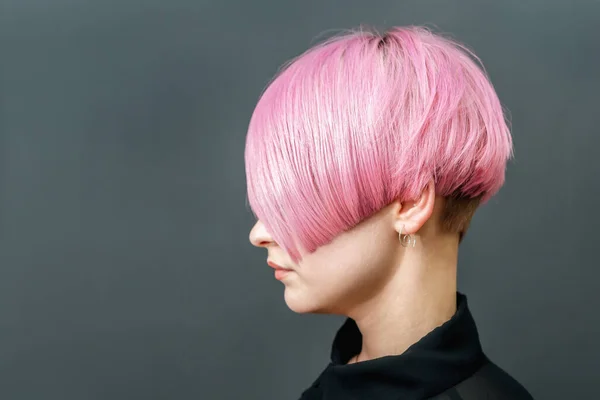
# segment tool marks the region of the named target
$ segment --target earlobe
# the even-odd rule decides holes
[[[400,242],[403,247],[415,247],[416,243],[416,238],[414,235],[408,234],[403,234],[404,229],[404,225],[403,224],[399,232],[399,238]]]

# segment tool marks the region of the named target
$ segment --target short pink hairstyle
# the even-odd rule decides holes
[[[245,158],[248,201],[255,216],[260,219],[277,243],[296,261],[301,259],[301,249],[310,253],[395,200],[403,201],[417,198],[430,179],[434,179],[437,195],[462,199],[477,199],[477,204],[484,203],[498,191],[504,182],[506,165],[512,154],[512,139],[502,106],[479,58],[463,45],[424,27],[396,27],[383,34],[360,30],[334,37],[308,50],[285,65],[264,91],[251,117],[246,139]]]

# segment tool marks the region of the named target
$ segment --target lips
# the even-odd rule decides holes
[[[267,260],[267,264],[276,270],[287,271],[291,271],[291,269],[287,268],[285,268],[277,264],[270,260]]]

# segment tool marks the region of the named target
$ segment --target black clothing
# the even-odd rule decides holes
[[[446,400],[529,400],[533,399],[524,387],[499,367],[488,359],[482,350],[476,325],[468,308],[466,296],[457,291],[457,310],[453,317],[441,326],[436,328],[399,355],[388,356],[357,363],[345,364],[353,357],[360,352],[362,344],[362,336],[354,320],[348,318],[336,334],[332,347],[331,362],[312,385],[302,393],[300,400],[407,400],[425,399]]]

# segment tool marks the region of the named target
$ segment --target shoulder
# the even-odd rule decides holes
[[[526,388],[504,370],[487,358],[483,365],[474,374],[451,389],[433,398],[434,399],[450,399],[473,400],[485,399],[504,400],[533,400],[533,398]]]
[[[492,361],[486,358],[486,362],[482,366],[472,377],[462,382],[455,389],[460,393],[465,393],[465,399],[471,398],[467,396],[470,392],[477,394],[477,398],[484,398],[520,400],[533,400],[533,398],[523,385]]]

